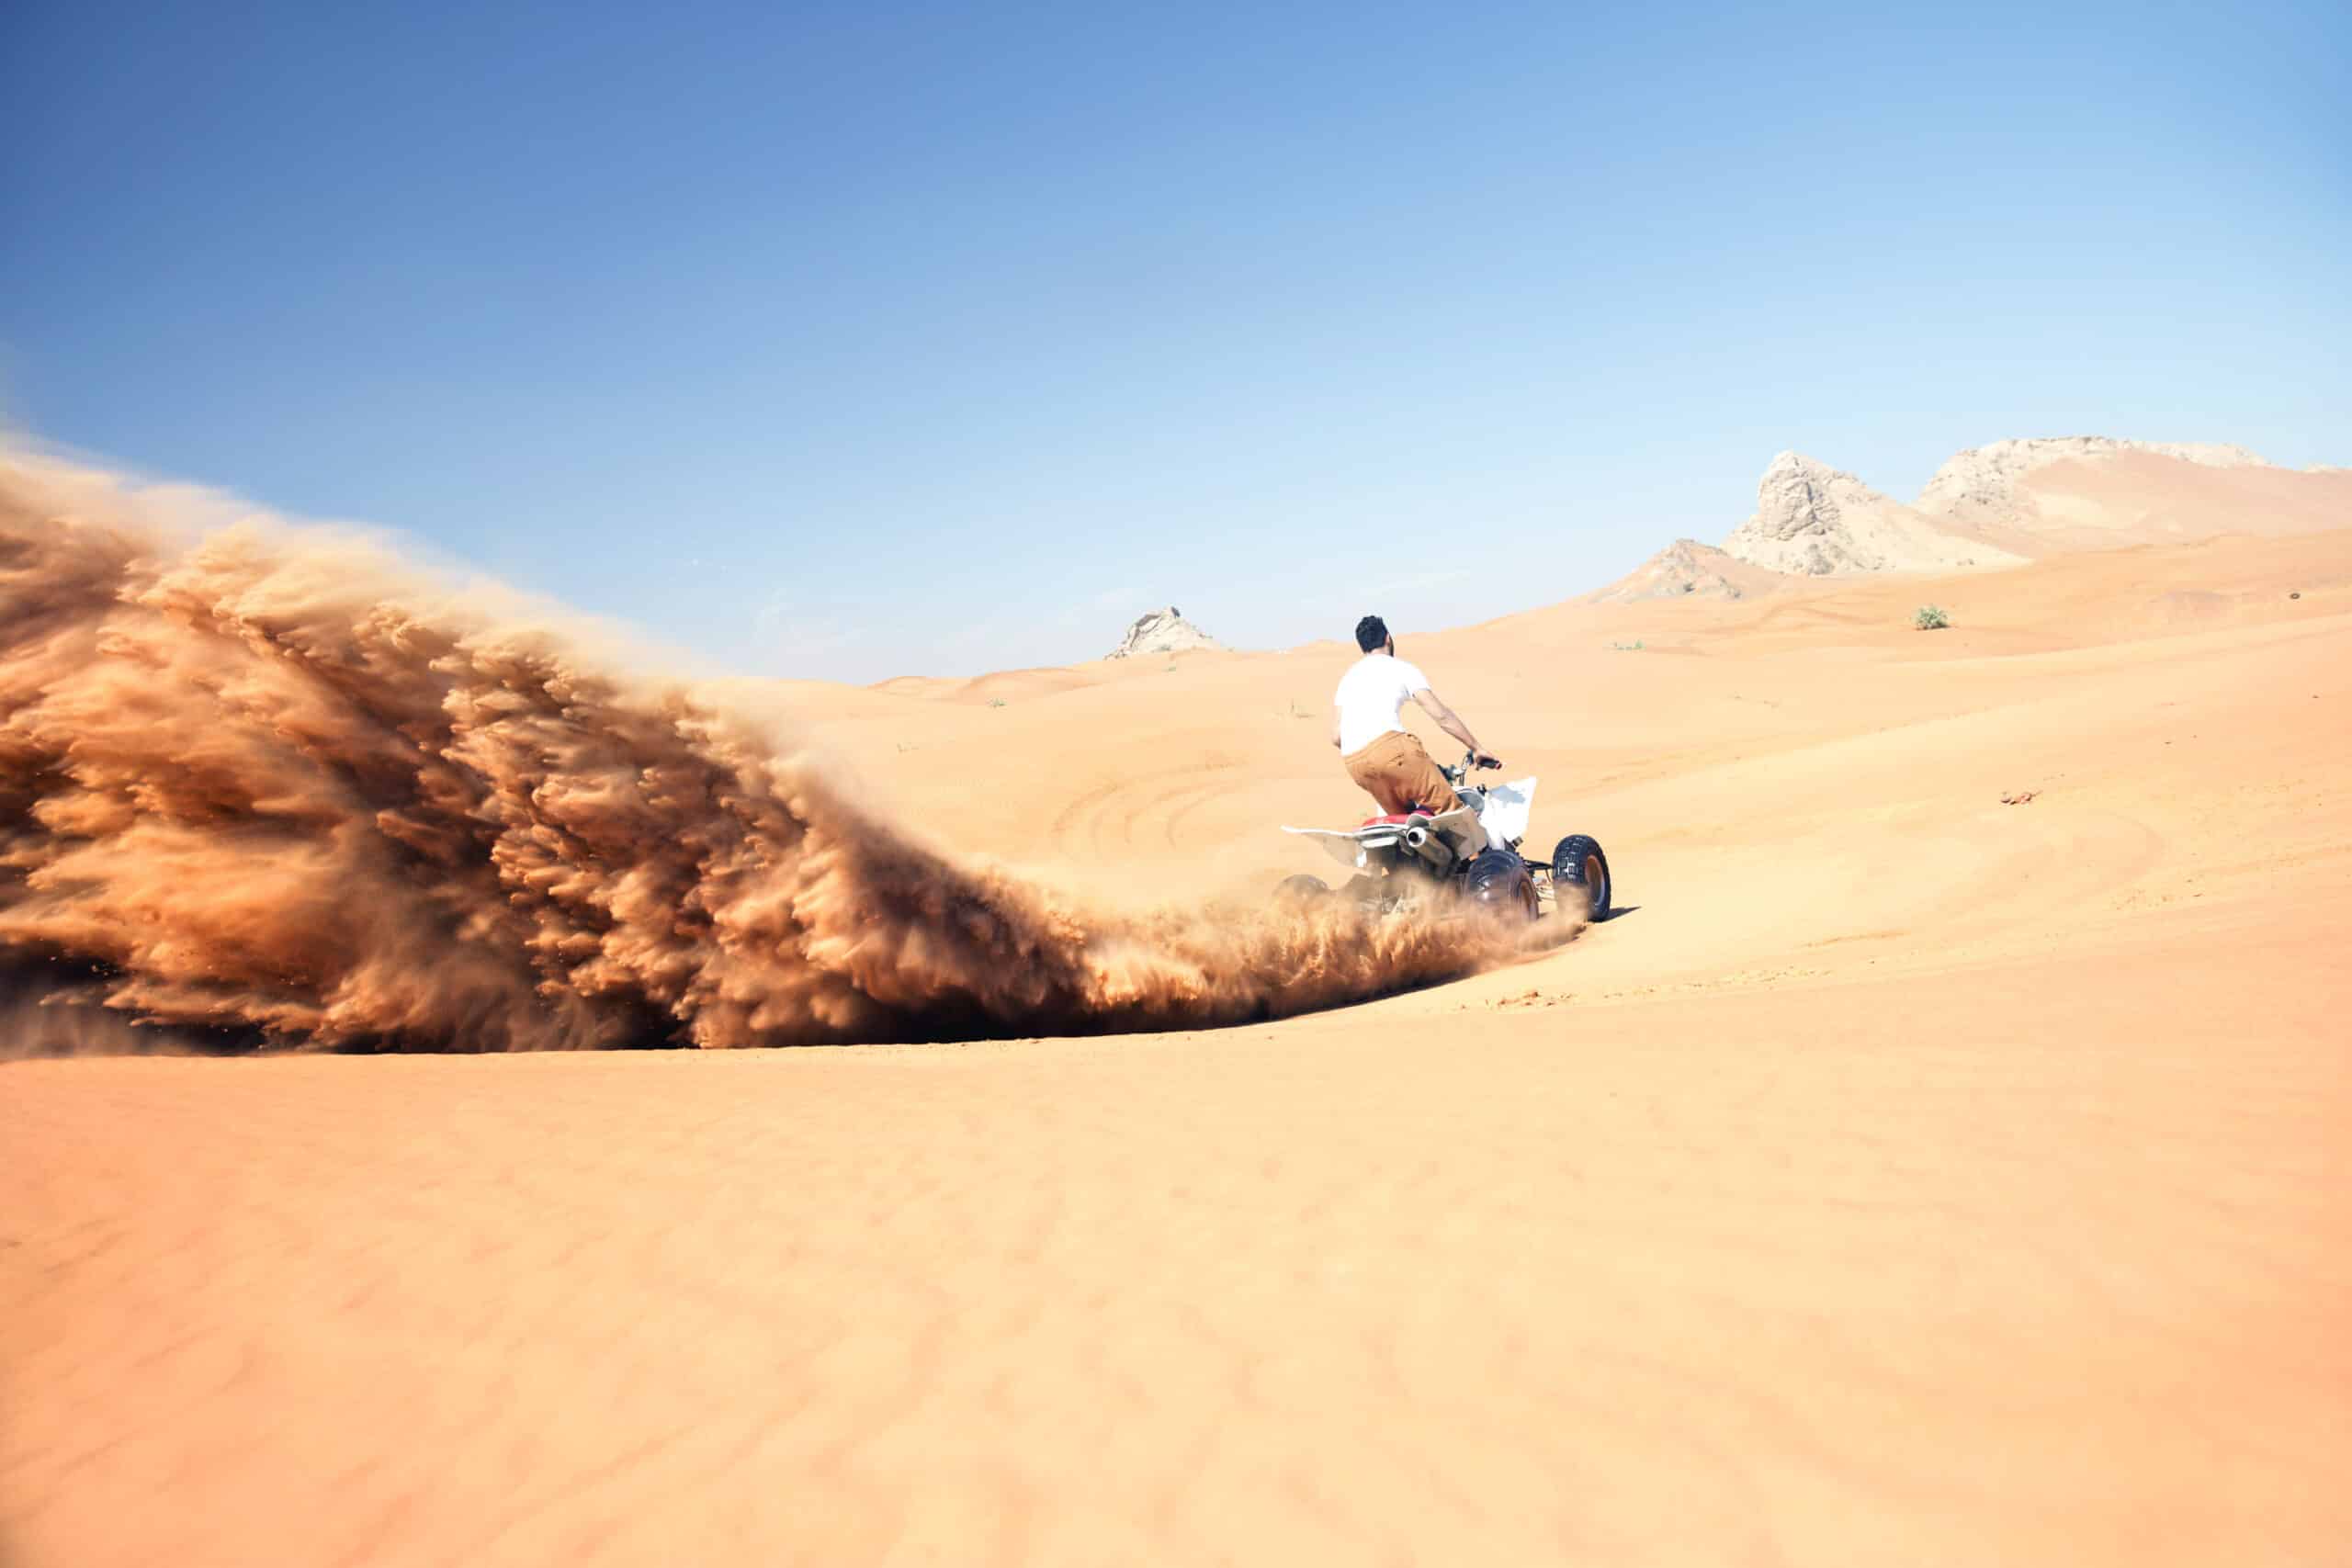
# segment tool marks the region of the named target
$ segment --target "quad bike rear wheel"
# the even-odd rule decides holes
[[[1301,908],[1317,903],[1329,897],[1331,890],[1321,879],[1310,874],[1300,874],[1286,878],[1276,887],[1273,897],[1278,907],[1288,908]]]
[[[1572,908],[1570,898],[1580,896],[1584,901],[1586,919],[1596,923],[1607,918],[1611,908],[1613,886],[1605,855],[1597,840],[1586,835],[1571,835],[1558,841],[1552,861],[1552,877],[1556,904]]]
[[[1500,851],[1488,851],[1474,860],[1464,874],[1464,892],[1474,903],[1498,914],[1511,914],[1531,923],[1540,915],[1540,903],[1532,878],[1519,855]]]

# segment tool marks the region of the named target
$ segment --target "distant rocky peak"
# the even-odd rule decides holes
[[[1783,451],[1772,459],[1758,481],[1757,511],[1724,541],[1724,550],[1739,559],[1777,571],[1817,576],[1856,572],[1948,570],[2012,561],[2018,558],[1938,530],[1928,518],[1870,487],[1855,476],[1793,451]]]
[[[1223,647],[1182,615],[1173,605],[1147,613],[1132,624],[1117,647],[1105,657],[1114,659],[1154,654],[1168,654],[1197,649],[1215,649]]]
[[[1865,512],[1894,503],[1850,474],[1794,451],[1782,451],[1772,459],[1758,480],[1756,513],[1728,538],[1724,548],[1733,556],[1785,570],[1831,571],[1853,563],[1840,561],[1835,566],[1811,564],[1822,558],[1819,551],[1807,549],[1805,563],[1787,558],[1788,551],[1773,547],[1802,540],[1832,542],[1831,556],[1838,553],[1834,545],[1842,541],[1846,513],[1858,510]]]

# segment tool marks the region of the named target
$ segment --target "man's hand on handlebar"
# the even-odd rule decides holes
[[[1502,761],[1497,757],[1483,753],[1474,753],[1471,763],[1478,770],[1500,770],[1503,766]]]

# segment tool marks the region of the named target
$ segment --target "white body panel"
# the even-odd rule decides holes
[[[1532,799],[1539,779],[1533,775],[1486,789],[1477,808],[1478,819],[1490,845],[1499,847],[1525,838],[1532,812]]]

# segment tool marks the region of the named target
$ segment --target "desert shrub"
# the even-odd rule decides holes
[[[1920,607],[1915,612],[1914,620],[1915,628],[1923,630],[1944,629],[1950,625],[1947,615],[1939,606],[1930,604]]]
[[[989,700],[988,705],[991,708],[1003,708],[1006,705],[1006,699],[996,697]]]

